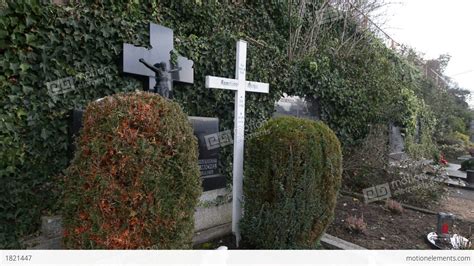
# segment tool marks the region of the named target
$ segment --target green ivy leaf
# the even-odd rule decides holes
[[[49,135],[47,130],[43,128],[41,131],[41,134],[40,135],[43,140],[47,140]]]
[[[26,34],[26,43],[29,45],[33,45],[36,40],[36,35],[32,34]]]
[[[3,39],[9,35],[7,31],[3,30],[0,30],[0,39]]]
[[[10,67],[9,67],[13,72],[17,72],[18,68],[19,70],[19,64],[17,63],[12,63],[14,62],[10,63]]]
[[[19,109],[17,112],[17,117],[21,119],[23,116],[26,116],[26,113],[24,109]]]
[[[31,16],[27,16],[26,19],[26,26],[29,27],[36,23],[36,20]]]
[[[22,72],[26,72],[30,67],[29,65],[25,63],[21,63],[20,66],[20,68]]]
[[[22,90],[24,94],[28,95],[32,93],[34,90],[32,87],[28,86],[22,86]]]

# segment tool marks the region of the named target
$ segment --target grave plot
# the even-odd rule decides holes
[[[437,219],[436,215],[404,208],[402,214],[396,214],[392,212],[382,203],[378,203],[364,204],[363,200],[349,196],[339,196],[334,220],[328,228],[327,233],[369,249],[432,249],[426,240],[426,236],[429,232],[436,231]],[[454,232],[459,233],[465,236],[470,234],[470,228],[474,228],[474,220],[456,220],[453,229]],[[349,229],[348,217],[354,217],[359,219],[349,219],[353,229]],[[365,229],[356,230],[358,228],[363,228],[365,224]],[[358,223],[364,224],[361,227]],[[443,211],[450,211],[446,209]]]
[[[446,195],[443,200],[439,205],[433,206],[433,210],[437,212],[440,211],[448,211],[456,215],[456,216],[467,220],[474,221],[474,190],[469,190],[453,187],[449,187]]]

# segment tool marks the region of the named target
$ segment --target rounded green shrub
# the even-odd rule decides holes
[[[340,143],[331,129],[321,122],[292,117],[281,117],[271,120],[255,132],[247,142],[246,151],[244,186],[244,216],[241,223],[242,237],[248,244],[257,248],[272,249],[314,248],[333,217],[337,196],[341,183],[342,159]]]
[[[178,104],[152,93],[128,93],[109,96],[88,105],[83,118],[83,128],[77,143],[77,150],[74,158],[65,175],[64,210],[65,244],[66,248],[89,249],[135,249],[142,248],[165,249],[178,249],[190,247],[194,229],[194,213],[201,191],[197,152],[197,142],[187,118]]]

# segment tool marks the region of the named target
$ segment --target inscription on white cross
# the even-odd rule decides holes
[[[246,91],[250,92],[269,93],[269,84],[251,81],[246,81],[246,60],[247,42],[240,40],[237,43],[236,54],[235,79],[210,76],[206,76],[206,80],[205,84],[206,88],[210,88],[231,90],[235,90],[234,115],[234,135],[233,158],[233,199],[232,222],[232,230],[236,237],[237,246],[240,240],[240,231],[238,225],[242,215],[242,210],[241,206],[242,200],[243,166],[244,152],[245,107],[245,95]]]

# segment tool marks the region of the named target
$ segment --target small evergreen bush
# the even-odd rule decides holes
[[[321,122],[291,117],[281,117],[271,120],[257,131],[254,136],[247,142],[244,187],[244,216],[241,223],[242,237],[249,244],[257,248],[272,249],[314,248],[333,217],[336,200],[341,181],[342,158],[340,144],[333,131]]]
[[[128,93],[113,95],[92,103],[87,107],[83,120],[83,128],[77,143],[78,147],[73,161],[66,171],[65,181],[64,208],[65,246],[69,248],[82,249],[135,249],[139,248],[170,249],[190,248],[194,229],[194,221],[193,216],[201,189],[197,158],[197,143],[186,116],[178,105],[156,94],[146,93]]]

